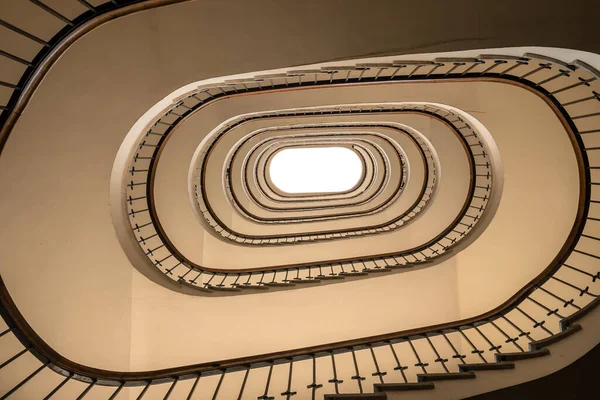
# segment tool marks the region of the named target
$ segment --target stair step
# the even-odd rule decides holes
[[[237,288],[233,287],[224,287],[210,286],[209,284],[208,288],[213,291],[230,292],[240,292],[241,290]]]
[[[374,273],[380,273],[391,272],[392,270],[392,269],[387,267],[385,268],[380,268],[374,269],[376,268],[369,269],[366,271],[363,272]]]
[[[349,277],[356,276],[365,276],[369,274],[366,272],[356,271],[358,272],[342,272],[338,274],[341,276],[345,276]]]
[[[400,391],[425,390],[431,390],[435,388],[434,384],[430,382],[419,382],[417,383],[402,383],[374,384],[374,392]]]
[[[268,290],[268,287],[263,285],[247,285],[241,284],[236,286],[236,288],[240,290]]]
[[[324,394],[324,400],[334,400],[338,399],[349,400],[383,400],[387,399],[387,395],[384,393],[367,393],[363,394]]]
[[[453,380],[470,379],[474,379],[476,376],[474,372],[468,371],[470,372],[446,373],[441,373],[421,374],[417,374],[417,378],[418,382],[429,382],[438,381]]]
[[[266,283],[263,285],[270,287],[294,287],[295,285],[294,283],[276,282],[268,282],[270,283]]]
[[[320,283],[320,279],[292,279],[291,282],[297,284],[305,284]]]
[[[569,328],[564,330],[557,334],[544,339],[532,342],[529,345],[530,350],[538,350],[560,341],[565,338],[568,337],[582,329],[581,325],[577,324],[572,324]]]
[[[199,291],[207,293],[212,293],[212,290],[207,289],[202,286],[195,285],[186,281],[183,279],[179,279],[177,282],[182,285],[193,289]]]
[[[515,368],[515,364],[512,362],[496,362],[492,363],[487,363],[465,364],[459,364],[458,367],[461,372],[474,371],[502,370],[513,369]]]
[[[510,353],[499,353],[495,355],[497,362],[506,361],[515,361],[529,359],[546,356],[550,354],[550,351],[546,348],[533,351]]]

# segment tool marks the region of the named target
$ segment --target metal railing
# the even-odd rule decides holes
[[[459,216],[435,238],[422,246],[410,250],[387,254],[379,254],[356,259],[340,260],[325,260],[316,264],[269,267],[250,270],[234,270],[220,271],[196,265],[179,253],[162,230],[152,199],[153,187],[153,172],[156,167],[161,146],[177,123],[205,103],[194,101],[195,105],[184,102],[195,96],[194,92],[184,100],[179,100],[154,122],[141,141],[133,157],[133,165],[129,167],[131,177],[128,183],[126,198],[130,222],[137,241],[143,247],[143,251],[164,274],[184,285],[214,292],[240,293],[244,289],[265,289],[269,287],[293,287],[298,283],[315,283],[327,279],[337,279],[405,268],[431,261],[459,243],[477,225],[485,211],[493,185],[492,165],[489,156],[489,151],[477,131],[457,112],[430,105],[391,104],[373,105],[359,105],[333,108],[321,107],[316,110],[294,110],[253,115],[251,119],[306,115],[336,115],[401,113],[405,112],[418,113],[436,118],[447,124],[462,142],[470,161],[472,178],[470,192]],[[280,244],[351,237],[390,231],[404,225],[426,207],[435,187],[436,177],[435,164],[428,174],[427,183],[419,198],[409,210],[383,225],[367,227],[364,231],[317,232],[309,234],[267,238],[243,235],[225,226],[211,210],[210,204],[203,201],[206,195],[200,176],[196,176],[195,183],[200,211],[210,227],[225,238],[243,244]],[[224,97],[223,90],[217,90],[218,86],[212,90],[205,88],[200,89],[206,102]],[[222,135],[249,119],[240,118],[229,122],[222,130]],[[203,148],[206,155],[211,148],[210,143]],[[207,161],[201,153],[198,165]],[[425,157],[433,157],[430,150]],[[163,118],[169,118],[169,122],[164,122]]]
[[[13,334],[19,341],[21,348],[15,348],[14,355],[2,363],[0,373],[7,374],[16,360],[32,354],[38,363],[29,374],[18,379],[2,398],[26,391],[28,387],[41,387],[36,378],[42,370],[49,368],[63,375],[64,379],[57,385],[46,388],[47,398],[63,391],[65,385],[80,385],[82,396],[107,386],[113,388],[108,397],[113,398],[125,387],[138,387],[140,399],[153,393],[178,393],[179,398],[212,398],[263,399],[281,397],[288,399],[295,395],[316,398],[324,393],[353,393],[370,391],[370,384],[402,384],[417,381],[420,386],[437,379],[474,377],[473,370],[489,368],[510,368],[512,360],[547,355],[546,346],[578,330],[577,319],[590,312],[598,302],[599,282],[597,236],[593,233],[600,221],[598,178],[591,173],[600,169],[600,148],[593,144],[600,134],[600,101],[593,85],[597,85],[598,73],[583,63],[572,63],[567,74],[554,70],[556,63],[527,60],[533,66],[522,73],[530,81],[507,79],[539,94],[554,109],[569,133],[577,156],[580,179],[580,201],[574,226],[561,251],[542,273],[504,304],[485,314],[473,318],[440,325],[276,353],[149,372],[115,372],[95,369],[73,363],[57,354],[39,338],[19,313],[3,285],[0,290],[3,317],[7,325],[0,341]],[[536,72],[549,69],[550,75],[534,81]],[[520,59],[518,65],[503,65],[512,71],[526,64]],[[486,69],[495,66],[480,62],[475,67]],[[502,81],[500,72],[493,80]],[[549,82],[560,83],[549,89]]]
[[[599,72],[582,62],[568,64],[534,55],[520,57],[486,56],[473,59],[450,59],[330,68],[308,72],[299,72],[260,78],[256,85],[266,84],[305,85],[323,76],[338,81],[442,79],[488,80],[521,85],[540,95],[552,106],[569,131],[578,159],[580,174],[580,199],[577,217],[571,233],[561,251],[541,274],[504,304],[488,313],[465,320],[435,326],[276,353],[149,372],[116,372],[97,369],[74,363],[54,351],[29,326],[12,301],[4,283],[0,283],[0,309],[6,327],[0,330],[0,341],[6,344],[10,337],[16,338],[13,355],[0,364],[3,385],[9,385],[0,398],[24,398],[23,393],[42,393],[31,398],[59,397],[67,388],[76,385],[80,390],[77,399],[103,390],[109,399],[115,399],[124,388],[137,387],[139,400],[157,394],[182,398],[263,399],[301,397],[316,398],[324,393],[362,393],[370,390],[369,384],[382,385],[397,382],[403,384],[417,380],[422,387],[441,377],[473,378],[473,371],[485,368],[509,368],[513,360],[548,354],[546,346],[578,330],[577,320],[598,305],[599,282],[597,236],[594,232],[600,222],[598,185],[600,118]],[[12,114],[14,123],[25,103],[11,100],[5,107],[2,119],[3,133]],[[36,364],[24,375],[14,374],[15,363],[29,356]],[[49,369],[64,376],[59,383],[51,385],[41,379],[42,372]],[[4,86],[21,92],[26,85],[4,82]],[[309,273],[321,270],[321,266],[307,267]],[[37,62],[28,61],[33,74]],[[386,262],[385,258],[373,262]]]

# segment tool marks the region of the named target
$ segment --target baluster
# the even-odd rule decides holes
[[[461,363],[465,364],[464,358],[466,358],[466,355],[463,355],[459,353],[453,344],[450,340],[445,333],[446,332],[441,331],[442,336],[443,336],[450,347],[455,354],[451,357],[454,358],[459,359]]]
[[[95,379],[90,382],[90,383],[77,398],[76,400],[80,400],[84,398],[95,385],[96,384],[96,380]]]
[[[418,362],[414,365],[417,367],[420,367],[425,375],[426,374],[428,373],[425,367],[429,365],[428,363],[423,363],[416,350],[410,338],[407,338],[407,340],[412,350],[412,351],[416,358]]]
[[[295,361],[291,357],[290,362],[289,372],[288,379],[287,389],[285,392],[281,393],[282,396],[286,396],[286,399],[288,400],[293,396],[297,394],[297,392],[295,391],[291,391],[292,378],[293,370],[293,362]]]
[[[317,389],[322,388],[323,384],[317,384],[316,381],[316,376],[317,372],[316,365],[316,361],[315,354],[312,354],[312,383],[306,387],[310,389],[311,389],[312,393],[312,397],[311,395],[312,400],[315,400],[316,392]]]
[[[47,400],[49,399],[55,394],[71,379],[73,375],[70,372],[69,375],[56,386],[43,400]]]
[[[522,352],[524,352],[524,350],[516,341],[520,338],[518,337],[512,338],[493,321],[489,321],[492,325],[493,326],[506,338],[505,343],[512,343]]]
[[[561,279],[554,276],[551,276],[551,278],[567,286],[579,291],[579,295],[580,297],[586,294],[590,296],[595,298],[599,296],[589,292],[589,286],[586,286],[583,290],[579,287]]]
[[[387,372],[384,372],[380,370],[378,362],[372,345],[369,345],[369,347],[373,360],[376,370],[377,371],[371,375],[379,377],[380,383],[385,383],[383,377],[383,376],[387,375]]]
[[[342,381],[344,380],[339,380],[337,376],[337,370],[335,362],[334,354],[332,351],[330,354],[332,362],[333,375],[334,375],[333,379],[332,379],[328,381],[330,383],[334,383],[335,389],[335,394],[339,394],[339,390],[338,385],[344,382]]]
[[[408,381],[404,371],[409,367],[405,366],[402,366],[400,362],[396,352],[391,342],[392,341],[387,341],[397,365],[394,369],[395,370],[400,371],[400,372],[405,383],[408,383]]]
[[[237,400],[242,400],[243,392],[244,392],[248,377],[250,369],[250,366],[248,366],[245,372],[244,378],[243,379],[242,384],[240,388],[240,392],[239,392]]]
[[[448,360],[441,357],[435,346],[433,344],[431,340],[428,335],[424,335],[427,341],[433,350],[437,358],[433,361],[436,362],[440,362],[444,369],[446,373],[450,372],[445,364]]]
[[[478,349],[473,343],[467,336],[459,327],[457,330],[461,335],[467,342],[473,350],[470,352],[473,354],[477,354],[485,364],[489,362],[483,356],[484,351]]]
[[[600,271],[598,272],[594,275],[586,271],[584,271],[575,267],[571,266],[567,264],[561,264],[571,269],[588,276],[592,278],[592,282],[595,282],[599,277],[600,279]]]
[[[265,390],[264,394],[258,397],[257,399],[260,400],[274,400],[274,397],[268,395],[269,388],[272,375],[273,366],[273,362],[271,362],[269,369]]]
[[[120,383],[120,384],[117,388],[112,394],[109,398],[108,400],[114,400],[116,397],[121,391],[125,384],[125,381],[124,381]]]
[[[580,307],[575,304],[574,305],[574,301],[573,297],[571,300],[566,300],[557,295],[541,286],[537,285],[536,286],[537,288],[541,290],[560,301],[564,302],[563,307],[565,308],[570,305],[578,310],[581,310],[581,307]]]
[[[136,400],[141,400],[144,396],[148,390],[151,384],[152,384],[152,380],[151,380],[149,381],[148,381],[143,389],[138,396]],[[189,398],[187,399],[189,400]]]
[[[234,281],[234,282],[230,285],[234,288],[238,286],[237,281],[238,283],[239,278],[242,276],[240,275],[242,274],[238,273],[235,280]],[[275,279],[275,275],[274,278],[272,279]]]
[[[210,278],[207,282],[203,284],[204,288],[206,288],[210,287],[210,284],[216,275],[217,274],[213,273],[212,274]]]
[[[351,352],[355,369],[355,375],[350,378],[358,382],[359,391],[362,395],[363,392],[362,383],[362,381],[366,379],[366,378],[361,376],[359,370],[355,353],[354,348],[350,348]]]
[[[199,272],[197,276],[192,280],[188,281],[190,282],[188,283],[195,284],[196,280],[203,274],[202,270],[201,272]]]
[[[533,340],[530,335],[530,332],[523,331],[522,329],[515,324],[505,315],[501,315],[501,319],[502,318],[506,321],[519,332],[519,337],[524,336],[531,341],[533,341]]]
[[[501,353],[499,349],[503,346],[501,345],[494,345],[482,331],[475,325],[473,325],[473,327],[484,339],[491,347],[490,347],[489,351],[494,351],[497,353]]]
[[[226,286],[224,284],[225,279],[227,278],[228,274],[224,274],[223,277],[223,279],[216,285],[214,286],[217,287],[222,287]]]
[[[555,315],[556,317],[560,319],[565,319],[563,318],[565,317],[558,313],[558,308],[552,310],[546,306],[531,297],[526,298],[546,311],[547,311],[547,316]]]
[[[21,356],[29,351],[30,347],[27,347],[22,350],[0,365],[0,369],[1,369],[8,365],[15,360]]]
[[[544,320],[543,320],[539,322],[524,311],[519,307],[517,305],[516,309],[527,318],[532,322],[534,323],[533,328],[541,327],[548,335],[553,336],[553,333],[547,328],[544,325],[546,321]]]
[[[222,370],[221,372],[222,372],[216,387],[213,395],[212,400],[216,400],[221,386],[225,376],[226,370]]]
[[[173,382],[169,388],[163,399],[164,400],[168,400],[173,391],[179,380],[179,377],[178,377],[174,379]]]
[[[0,400],[4,400],[10,396],[34,377],[47,366],[47,365],[51,362],[47,361],[39,367],[19,383],[15,386],[13,388],[0,398]]]
[[[7,328],[7,329],[0,333],[0,337],[1,337],[8,333],[12,331],[12,329],[11,328]]]

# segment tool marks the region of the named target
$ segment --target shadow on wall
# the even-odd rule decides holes
[[[535,399],[542,398],[551,400],[555,399],[568,400],[588,399],[592,397],[588,394],[596,392],[597,369],[600,362],[600,345],[597,345],[585,355],[570,365],[552,374],[529,382],[468,398],[470,400],[500,400],[511,399],[515,400],[526,399]]]

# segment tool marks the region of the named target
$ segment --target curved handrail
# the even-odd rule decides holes
[[[291,369],[294,362],[330,356],[334,367],[336,356],[343,353],[367,352],[373,355],[374,365],[378,365],[375,350],[387,348],[394,354],[399,345],[406,344],[415,349],[413,342],[430,343],[436,354],[441,350],[433,344],[432,339],[437,337],[446,338],[459,361],[468,356],[458,353],[452,341],[452,334],[462,335],[473,348],[473,353],[486,361],[484,354],[500,354],[501,345],[514,346],[524,350],[518,343],[519,340],[527,341],[533,349],[555,340],[560,335],[550,331],[548,317],[567,333],[574,328],[573,322],[598,304],[597,296],[586,287],[580,287],[560,277],[557,273],[568,269],[597,283],[600,272],[594,274],[572,262],[567,264],[568,258],[574,254],[599,259],[600,257],[578,246],[593,235],[582,234],[587,221],[600,221],[599,216],[589,216],[590,203],[600,203],[600,199],[591,199],[591,186],[599,184],[591,180],[590,170],[599,166],[590,166],[587,153],[598,149],[584,145],[581,135],[596,135],[600,133],[600,127],[579,131],[575,122],[591,118],[593,114],[569,114],[567,107],[596,99],[593,95],[561,103],[556,96],[561,91],[566,91],[571,84],[551,92],[535,82],[503,77],[510,82],[529,89],[545,100],[565,126],[575,152],[579,170],[580,190],[577,214],[570,234],[559,252],[549,265],[534,279],[503,304],[488,312],[475,317],[444,324],[312,347],[237,359],[155,371],[126,373],[102,370],[80,365],[62,357],[48,346],[29,326],[14,304],[4,284],[0,284],[1,311],[10,330],[43,365],[17,386],[16,391],[43,368],[48,367],[68,377],[94,385],[105,385],[117,387],[141,385],[146,389],[153,385],[168,385],[172,388],[181,379],[195,379],[195,384],[204,375],[223,375],[235,371],[249,371],[254,368],[267,368],[270,373],[275,365],[289,364]],[[600,74],[581,62],[572,65],[587,70],[592,77],[581,80],[580,87],[598,78]],[[498,338],[489,338],[484,328],[494,329],[508,336],[506,343],[498,344]],[[489,351],[483,350],[474,343],[475,335],[486,338],[491,346]],[[562,297],[553,292],[550,282],[554,282],[572,293]],[[540,319],[526,308],[526,303],[543,310]],[[333,384],[337,393],[341,381],[334,373]],[[309,388],[313,393],[321,387],[314,379]],[[525,320],[529,325],[515,321],[516,314],[526,316]],[[426,376],[426,363],[421,361],[416,349],[415,354]],[[439,357],[435,361],[446,367],[447,358]],[[398,362],[397,371],[404,377],[404,366]],[[385,373],[377,367],[376,375],[382,380]],[[362,377],[355,363],[360,390]],[[535,340],[534,331],[545,336],[540,340]],[[487,78],[496,82],[500,76],[496,76]],[[583,304],[583,298],[595,300]],[[555,304],[561,304],[563,311],[559,311]],[[288,389],[292,383],[292,374],[290,373]],[[268,382],[264,394],[270,393]],[[536,297],[543,294],[548,295],[543,299]],[[190,396],[197,387],[194,383]],[[506,330],[510,324],[512,332]],[[503,320],[507,325],[500,325]]]
[[[142,141],[143,146],[137,146],[133,157],[134,161],[139,159],[150,160],[148,166],[140,168],[130,167],[129,172],[149,173],[148,184],[142,181],[132,180],[127,184],[130,190],[134,190],[137,185],[146,185],[146,195],[128,194],[128,214],[135,233],[140,236],[136,241],[147,246],[146,256],[152,257],[154,265],[164,269],[164,274],[173,278],[183,285],[216,291],[239,292],[244,287],[251,288],[275,286],[280,287],[289,287],[304,280],[299,277],[300,271],[312,282],[319,282],[323,276],[321,267],[326,266],[332,269],[332,277],[347,276],[362,276],[370,272],[387,272],[395,268],[402,268],[429,261],[438,257],[449,249],[458,245],[481,221],[481,216],[485,214],[488,201],[494,197],[491,168],[493,164],[489,160],[490,152],[480,135],[461,115],[447,109],[429,105],[388,105],[365,106],[373,112],[403,112],[418,113],[436,118],[446,124],[461,141],[466,153],[470,155],[469,159],[472,178],[469,191],[461,211],[452,223],[434,238],[421,246],[400,252],[372,255],[355,259],[331,260],[317,264],[311,263],[239,270],[222,271],[196,265],[179,252],[164,233],[153,203],[153,174],[160,152],[161,144],[146,141],[152,135],[159,138],[159,142],[166,139],[173,123],[164,132],[156,133],[152,131],[159,123],[154,122]],[[336,107],[336,113],[359,113],[365,111],[360,107],[349,107],[347,111],[343,108]],[[404,224],[403,218],[411,218],[416,214],[414,209],[407,214],[400,216],[393,224]],[[151,215],[151,222],[139,222],[140,211]],[[148,236],[161,239],[149,248],[145,241]],[[428,197],[421,200],[415,211],[425,208],[428,201]],[[204,274],[208,276],[208,281],[200,285],[195,282]],[[168,252],[158,258],[154,253],[154,247]],[[244,122],[240,120],[227,123],[227,130]],[[172,258],[175,265],[171,267],[163,265],[163,261]],[[292,115],[309,112],[296,109],[286,112]],[[385,231],[390,226],[376,226],[369,229]],[[218,285],[212,285],[212,280],[218,275],[221,279]],[[483,191],[480,196],[471,197],[478,188]],[[177,268],[185,272],[177,275],[172,272]],[[480,157],[479,166],[475,165],[474,157]],[[473,149],[486,149],[480,153],[474,154]],[[228,230],[223,230],[224,235],[234,234]],[[208,218],[210,225],[219,224]],[[319,111],[309,111],[321,114],[323,108],[319,107]],[[360,270],[356,269],[355,263],[363,266]],[[456,229],[459,224],[466,228],[460,230]],[[316,278],[311,274],[316,272],[321,278]],[[297,275],[294,279],[290,279],[290,273]],[[251,118],[262,118],[262,113]],[[141,149],[152,152],[141,154]],[[180,107],[180,102],[176,102],[174,108]],[[272,115],[280,116],[284,114],[277,112]],[[242,287],[243,277],[247,279]],[[372,264],[371,269],[364,264]],[[151,226],[156,232],[150,231]],[[173,111],[167,110],[167,115]],[[250,284],[251,278],[255,284]],[[456,118],[453,122],[448,119]]]
[[[556,100],[553,93],[533,84],[524,84],[534,88],[547,97],[556,108],[557,114],[569,129],[572,141],[581,152],[577,157],[580,170],[581,192],[577,218],[567,241],[557,256],[543,272],[505,303],[490,312],[467,320],[415,330],[405,331],[403,337],[410,341],[410,336],[419,335],[426,335],[431,332],[444,335],[444,329],[455,329],[461,330],[461,326],[470,326],[469,330],[474,331],[477,323],[490,323],[492,317],[505,318],[510,311],[519,310],[518,300],[526,301],[532,293],[542,291],[543,285],[551,279],[555,279],[555,273],[562,268],[567,268],[591,278],[594,283],[600,276],[600,272],[593,274],[587,271],[565,263],[568,256],[576,252],[586,257],[600,258],[598,256],[575,248],[583,235],[584,224],[588,221],[600,221],[597,216],[590,217],[588,213],[590,203],[600,203],[600,200],[590,198],[590,186],[599,184],[590,180],[590,169],[596,169],[600,166],[590,166],[587,159],[586,151],[598,150],[594,148],[586,149],[580,135],[587,134],[593,135],[599,133],[600,129],[594,128],[579,132],[566,109],[567,105]],[[148,385],[153,384],[174,384],[187,373],[191,377],[199,378],[201,374],[220,373],[224,374],[233,363],[206,365],[204,371],[200,366],[132,374],[106,371],[83,366],[69,361],[54,351],[31,329],[12,301],[4,283],[0,281],[0,308],[3,317],[9,326],[9,330],[2,332],[0,336],[11,332],[24,343],[26,349],[40,359],[43,367],[48,367],[71,378],[92,384],[117,386],[117,391],[125,385],[134,384]],[[21,91],[26,94],[20,98],[12,111],[3,127],[0,137],[0,149],[2,148],[11,129],[34,90],[52,62],[48,62],[42,69],[38,70],[34,82],[18,87],[28,86]],[[316,357],[318,351],[322,351],[334,360],[335,346],[328,345],[322,347],[281,353],[270,357],[262,356],[252,359],[248,358],[243,361],[243,368],[250,368],[254,361],[272,366],[276,357],[281,357],[282,362],[292,362],[296,354],[304,357]],[[558,316],[557,310],[548,309],[548,316],[558,318],[568,328],[576,318],[590,310],[599,302],[593,301],[587,305],[580,308],[571,316],[564,318]],[[369,346],[369,341],[360,340],[339,343],[337,349],[341,346],[347,351],[362,346]],[[400,333],[369,338],[372,344],[374,340],[382,340],[391,347],[393,341],[401,337]],[[577,288],[563,280],[561,284],[579,292],[581,296],[598,297],[589,292],[589,288]],[[543,321],[532,320],[536,329],[544,328]],[[18,389],[41,370],[39,368],[15,389]],[[519,337],[529,338],[530,332],[520,329]],[[573,307],[573,300],[565,299],[564,307]],[[314,381],[309,387],[313,392],[320,387]],[[469,61],[459,60],[454,63],[466,65]],[[334,378],[333,382],[337,390],[340,381]],[[587,115],[575,115],[574,118],[585,119]],[[403,367],[398,363],[398,371],[403,374]],[[589,66],[579,63],[587,69],[594,71]],[[588,101],[581,97],[577,102]],[[15,392],[11,390],[5,397]],[[596,70],[594,79],[599,75]],[[306,351],[313,351],[307,356]],[[598,98],[591,95],[590,99]],[[585,80],[580,83],[585,86]],[[160,3],[172,3],[167,1]]]
[[[277,212],[313,211],[325,209],[335,209],[340,208],[342,212],[333,213],[329,213],[323,216],[287,217],[261,217],[249,211],[240,201],[237,195],[231,189],[232,183],[231,174],[226,178],[228,194],[236,208],[240,209],[243,214],[253,221],[270,223],[275,222],[298,222],[302,220],[314,221],[318,220],[360,216],[372,214],[376,210],[381,210],[400,194],[405,185],[408,173],[402,150],[385,138],[381,138],[395,148],[401,170],[397,185],[395,185],[393,193],[384,200],[380,206],[353,212],[343,212],[345,207],[353,207],[366,204],[373,199],[387,186],[389,179],[389,161],[380,147],[375,145],[371,140],[354,137],[351,143],[355,143],[366,151],[362,146],[366,143],[375,149],[384,162],[383,174],[381,182],[377,187],[375,192],[364,199],[360,201],[347,204],[341,204],[329,206],[325,205],[317,205],[307,208],[287,208],[283,207],[274,208],[262,203],[256,195],[249,193],[249,198],[262,209]],[[329,138],[326,142],[322,139],[297,141],[291,137],[286,136],[284,140],[279,143],[271,144],[258,155],[253,172],[255,178],[259,173],[259,163],[265,157],[262,173],[264,180],[265,170],[270,158],[278,151],[293,147],[312,147],[321,143],[325,143],[329,145],[349,143],[350,141],[344,137],[334,136],[328,134],[315,136]],[[280,139],[282,136],[275,136],[261,142],[250,150],[244,159],[243,168],[247,168],[247,160],[257,151],[257,147],[269,141]],[[259,180],[255,184],[261,195],[268,196]],[[251,193],[246,178],[243,174],[242,184],[245,192]],[[373,132],[369,133],[365,132],[364,136],[381,137]],[[354,133],[346,137],[360,136],[360,134]],[[375,166],[375,160],[371,158],[373,169]],[[364,194],[366,189],[359,194]],[[366,182],[370,185],[374,182]],[[374,179],[377,174],[373,174]],[[350,197],[345,197],[344,200]]]

